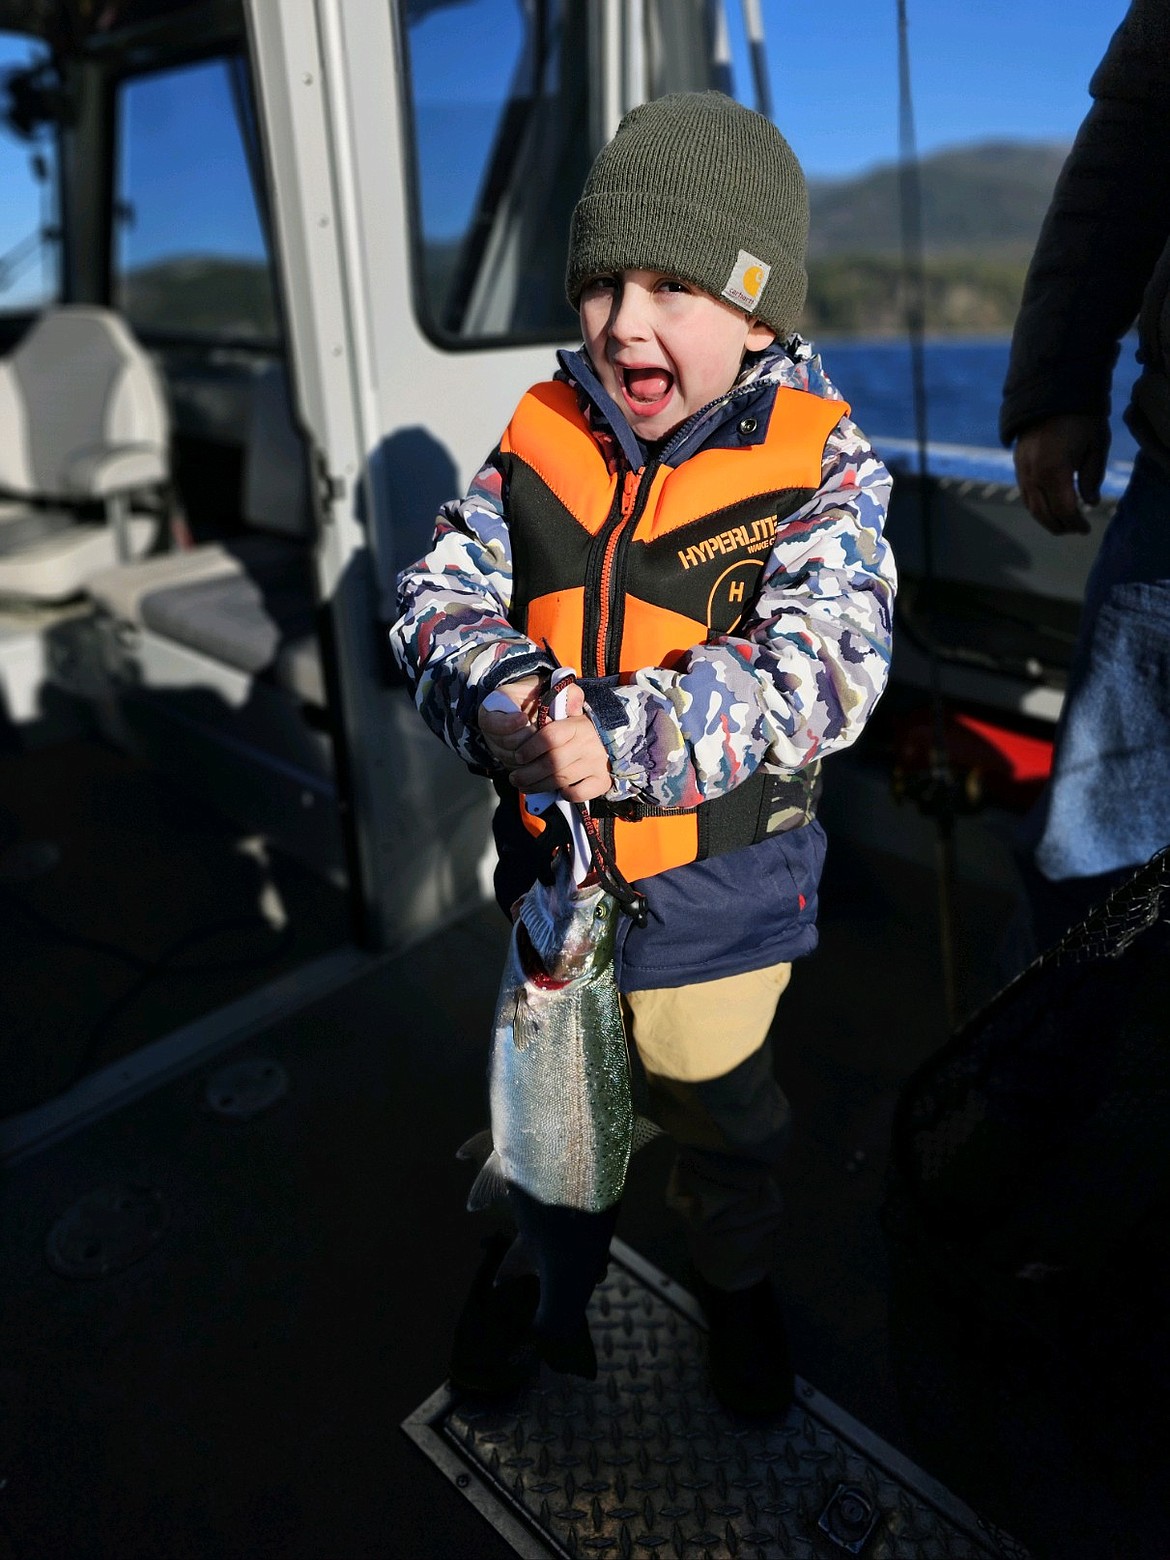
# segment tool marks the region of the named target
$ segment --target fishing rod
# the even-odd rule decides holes
[[[928,427],[925,358],[926,282],[922,217],[921,167],[917,146],[910,70],[907,0],[897,0],[899,106],[899,203],[906,323],[910,352],[912,395],[916,451],[923,582],[928,589],[935,579],[933,496],[928,477]],[[940,949],[945,1007],[952,1029],[959,1019],[957,964],[957,876],[954,825],[962,803],[962,785],[950,761],[939,658],[930,634],[921,640],[928,664],[931,726],[928,771],[908,788],[923,814],[934,818]]]

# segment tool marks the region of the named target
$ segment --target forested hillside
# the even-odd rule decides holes
[[[926,268],[928,329],[937,333],[1002,334],[1009,332],[1016,315],[1026,268],[1067,147],[999,142],[948,150],[924,159],[921,168],[922,220]],[[810,289],[802,327],[814,336],[834,333],[888,335],[906,328],[897,166],[889,163],[850,180],[811,184]]]

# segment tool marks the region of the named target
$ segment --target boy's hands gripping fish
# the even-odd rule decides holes
[[[518,903],[495,1014],[489,1074],[491,1133],[464,1145],[464,1156],[487,1157],[471,1190],[468,1207],[482,1209],[505,1193],[520,1232],[499,1276],[533,1269],[540,1279],[540,1301],[532,1330],[540,1351],[557,1367],[592,1376],[597,1368],[583,1317],[586,1304],[605,1263],[637,1126],[631,1096],[627,1044],[612,961],[621,906],[598,876],[595,844],[585,832],[584,811],[562,801],[556,803],[570,824],[572,842],[555,856],[550,882],[537,881]],[[529,796],[529,807],[540,808],[540,799]],[[555,688],[551,712],[558,713]]]

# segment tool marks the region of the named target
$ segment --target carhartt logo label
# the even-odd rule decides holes
[[[773,515],[752,521],[749,525],[738,525],[710,536],[684,549],[678,549],[677,554],[684,570],[709,563],[716,558],[745,551],[751,553],[771,550],[777,531],[777,517]]]
[[[740,250],[734,267],[723,290],[723,296],[744,309],[752,310],[758,302],[770,274],[771,267],[750,253]]]

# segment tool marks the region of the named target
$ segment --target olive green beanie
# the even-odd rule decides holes
[[[626,269],[666,270],[770,325],[782,341],[791,334],[807,291],[804,257],[808,228],[808,196],[802,170],[786,139],[768,119],[718,92],[678,93],[641,104],[626,114],[613,138],[595,160],[572,218],[566,278],[567,299],[577,309],[584,284],[593,276]]]

